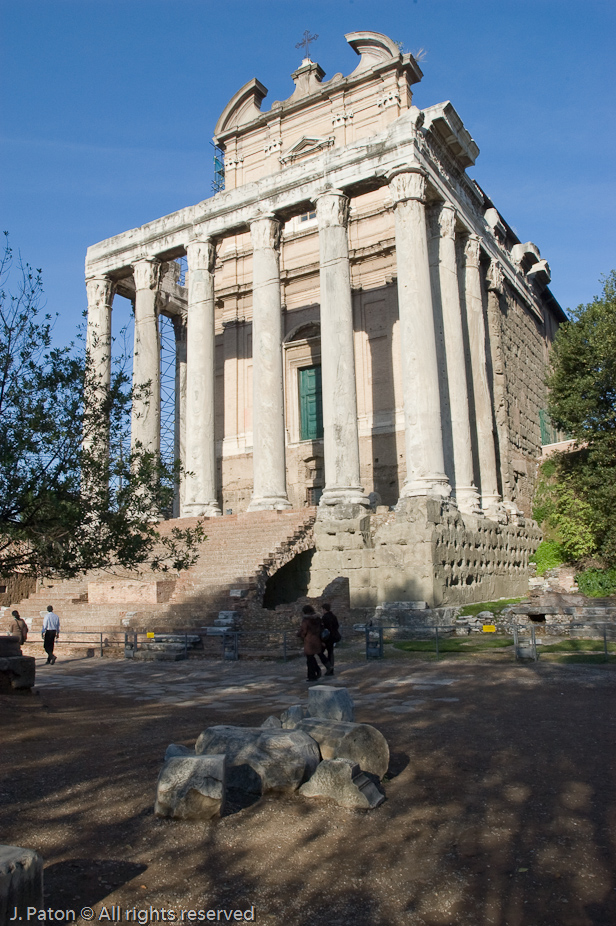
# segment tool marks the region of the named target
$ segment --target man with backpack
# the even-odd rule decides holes
[[[316,659],[317,654],[326,669],[326,675],[333,675],[333,668],[324,654],[326,643],[322,638],[323,624],[321,619],[310,605],[305,605],[302,610],[303,617],[298,635],[303,641],[307,664],[307,681],[316,681],[321,677],[322,673]]]
[[[323,614],[321,619],[323,630],[321,635],[327,655],[327,659],[331,666],[331,670],[328,674],[334,675],[334,644],[341,642],[341,637],[338,618],[331,610],[331,605],[328,603],[322,603]]]

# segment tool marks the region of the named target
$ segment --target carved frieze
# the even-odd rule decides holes
[[[354,112],[347,110],[341,110],[332,114],[332,125],[336,126],[337,125],[345,124],[354,117]]]
[[[394,90],[381,94],[377,101],[377,105],[379,109],[385,109],[400,104],[401,98],[400,93]]]
[[[345,226],[348,224],[350,200],[345,194],[340,191],[328,191],[317,197],[316,204],[317,217],[319,228],[325,228],[335,226]]]
[[[281,137],[277,137],[275,138],[271,138],[267,140],[264,146],[264,152],[266,155],[271,153],[282,149],[283,141]]]

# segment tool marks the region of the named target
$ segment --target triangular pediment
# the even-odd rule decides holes
[[[292,162],[300,158],[315,154],[322,150],[331,146],[334,144],[334,137],[303,136],[280,156],[280,160],[283,164]]]

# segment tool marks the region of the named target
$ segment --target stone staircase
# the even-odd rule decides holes
[[[51,604],[60,617],[62,632],[122,633],[126,630],[165,632],[195,630],[212,623],[220,610],[243,610],[260,606],[267,578],[299,552],[313,547],[312,528],[316,515],[316,508],[304,508],[299,510],[244,513],[205,520],[206,540],[201,544],[197,564],[182,573],[155,573],[149,570],[103,572],[93,571],[69,580],[45,579],[28,599],[13,604],[24,618],[31,619],[31,639],[39,637],[46,606]],[[197,524],[196,518],[165,521],[158,526],[161,534],[169,534],[174,527],[185,528]]]

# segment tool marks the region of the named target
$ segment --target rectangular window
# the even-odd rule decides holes
[[[323,438],[322,400],[321,369],[319,365],[299,370],[300,436],[300,440],[316,440]]]
[[[316,211],[312,211],[305,213],[300,216],[300,222],[305,222],[314,219],[316,219]]]

